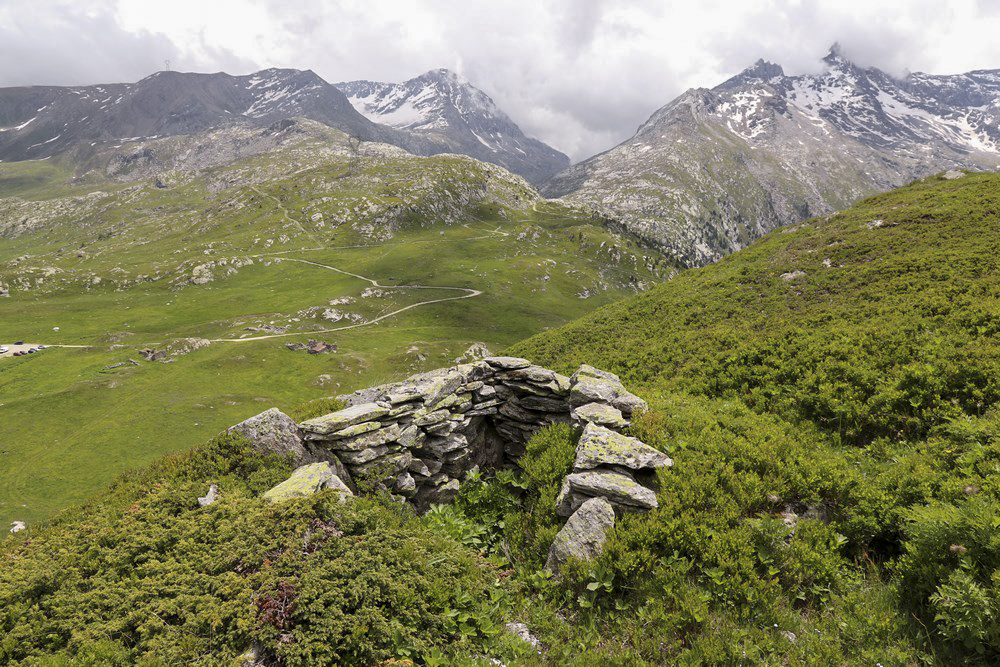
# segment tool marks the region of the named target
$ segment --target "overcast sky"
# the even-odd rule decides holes
[[[335,0],[0,0],[0,86],[43,84],[67,85],[135,81],[163,68],[168,59],[173,70],[243,74],[267,67],[310,68],[330,82],[355,79],[401,81],[440,66],[455,70],[486,92],[528,133],[580,160],[626,139],[651,113],[690,87],[711,87],[762,57],[784,66],[787,73],[818,71],[829,46],[837,40],[851,60],[902,75],[908,70],[943,74],[1000,67],[1000,0]]]

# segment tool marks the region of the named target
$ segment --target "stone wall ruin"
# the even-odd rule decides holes
[[[340,398],[348,404],[344,409],[297,424],[274,409],[231,428],[249,436],[262,450],[293,453],[299,463],[314,464],[300,469],[305,477],[319,480],[336,478],[332,484],[305,482],[312,491],[341,484],[356,490],[355,482],[363,479],[383,487],[414,504],[419,511],[453,499],[468,471],[475,469],[516,468],[531,435],[548,424],[568,423],[582,429],[572,471],[564,480],[557,501],[557,514],[570,518],[550,550],[549,567],[555,569],[569,557],[588,558],[601,549],[607,528],[621,512],[649,510],[658,507],[654,487],[656,469],[673,465],[670,457],[621,432],[634,415],[647,410],[646,402],[626,390],[617,376],[583,364],[570,378],[515,357],[488,357],[479,361],[415,375],[403,381],[366,389]],[[318,461],[325,470],[312,470]]]

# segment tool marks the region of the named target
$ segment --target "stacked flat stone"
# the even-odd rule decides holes
[[[616,431],[627,426],[633,413],[647,409],[643,401],[625,390],[617,376],[583,365],[571,378],[532,364],[528,360],[511,357],[489,357],[481,361],[415,375],[401,382],[375,387],[342,397],[348,408],[300,423],[307,459],[342,463],[351,478],[377,478],[394,492],[413,501],[419,508],[453,499],[466,472],[475,467],[496,468],[516,464],[532,434],[545,425],[566,421],[620,436]],[[604,487],[587,487],[585,479],[572,487],[565,506],[576,508],[588,497],[599,495]],[[610,502],[644,508],[650,502],[633,500],[638,494],[621,493],[615,486]],[[592,474],[620,473],[628,467],[617,462],[595,464]]]

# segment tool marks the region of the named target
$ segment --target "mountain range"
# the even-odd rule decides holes
[[[704,265],[738,249],[775,227],[844,208],[865,195],[887,190],[928,174],[951,168],[993,169],[1000,165],[1000,70],[980,70],[948,77],[914,73],[900,80],[878,69],[856,66],[834,46],[826,57],[823,73],[787,76],[779,65],[760,61],[716,87],[691,89],[654,113],[628,141],[563,171],[541,186],[542,193],[596,209],[687,265]]]
[[[537,183],[569,164],[567,157],[536,140],[530,139],[482,92],[445,70],[436,70],[398,86],[365,82],[339,84],[349,90],[409,91],[409,95],[398,95],[397,109],[403,104],[428,118],[430,122],[401,124],[392,119],[382,125],[379,113],[358,112],[342,91],[309,70],[269,69],[247,75],[158,72],[136,83],[69,87],[39,86],[0,89],[0,160],[11,161],[48,158],[71,153],[78,159],[90,156],[92,146],[197,133],[232,125],[264,126],[296,116],[315,120],[360,139],[391,144],[420,156],[448,153],[465,154],[500,165]],[[392,100],[382,100],[382,110],[392,105]]]

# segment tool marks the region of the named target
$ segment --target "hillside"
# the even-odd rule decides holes
[[[263,128],[230,127],[190,136],[97,146],[88,160],[3,163],[0,171],[0,342],[57,345],[27,358],[0,357],[0,523],[39,520],[105,487],[117,474],[196,443],[270,405],[285,406],[451,362],[476,342],[495,350],[649,285],[670,268],[598,219],[542,200],[523,180],[502,169],[461,156],[415,157],[389,145],[355,141],[318,123],[299,118]],[[327,342],[333,350],[316,355],[286,347]]]
[[[861,67],[843,57],[836,45],[824,60],[824,72],[788,76],[779,65],[761,61],[713,88],[692,88],[651,115],[628,141],[559,173],[541,187],[541,193],[597,209],[688,266],[701,266],[745,246],[774,228],[848,207],[862,197],[892,188],[939,171],[954,168],[995,169],[1000,163],[1000,70],[985,70],[945,76],[915,73],[901,79],[875,68]]]
[[[289,461],[254,453],[240,438],[226,437],[127,477],[95,499],[0,545],[0,658],[15,664],[227,664],[251,648],[256,665],[360,664],[554,665],[771,664],[991,665],[1000,660],[1000,546],[1000,412],[1000,281],[995,250],[1000,239],[1000,175],[970,174],[955,178],[933,177],[864,201],[845,211],[773,232],[743,251],[507,349],[565,373],[583,361],[617,373],[650,404],[630,433],[670,455],[675,465],[658,473],[657,509],[620,516],[596,561],[569,563],[555,579],[542,566],[561,522],[555,509],[558,480],[572,468],[577,435],[563,425],[542,431],[530,441],[516,471],[470,475],[452,503],[421,516],[378,492],[343,504],[333,490],[275,507],[257,497],[290,472]],[[213,482],[225,491],[215,506],[199,509],[195,500]],[[535,646],[502,630],[508,621],[522,622],[538,642]]]

